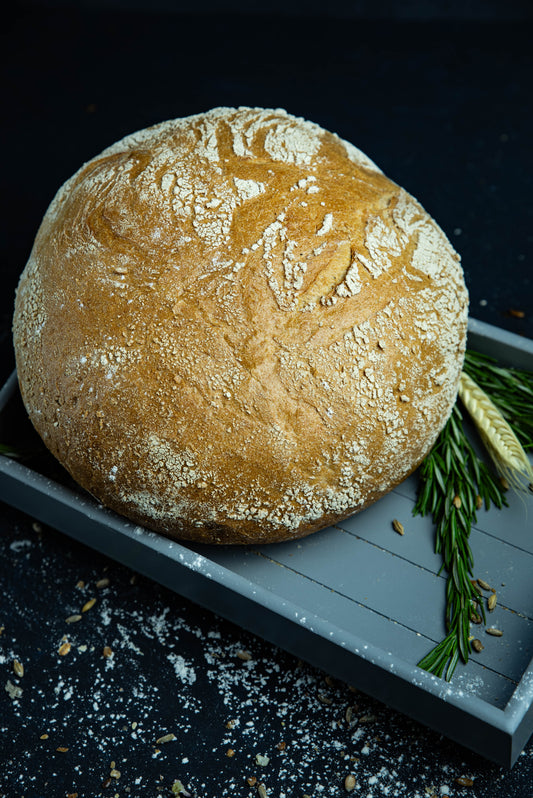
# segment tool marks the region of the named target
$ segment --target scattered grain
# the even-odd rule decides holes
[[[24,675],[24,667],[20,661],[16,659],[14,659],[13,664],[13,668],[14,672],[17,677],[22,678]]]
[[[70,642],[66,641],[58,648],[58,653],[60,656],[64,656],[68,654],[71,650],[71,646]]]
[[[461,499],[459,495],[455,495],[453,501],[453,505],[457,508],[455,509],[460,509],[462,504],[462,503]]]
[[[68,616],[65,620],[66,623],[73,623],[77,622],[82,619],[82,615],[80,614],[73,614],[75,615]]]
[[[349,774],[345,779],[344,783],[344,787],[347,792],[352,792],[355,788],[356,782],[355,778],[353,774]]]
[[[503,631],[499,629],[492,627],[490,627],[485,630],[488,635],[499,637],[503,636]]]
[[[318,693],[317,696],[318,701],[323,704],[330,705],[332,704],[332,699],[324,694],[322,693]]]
[[[455,779],[455,783],[460,786],[469,787],[473,786],[475,781],[471,778],[462,776]]]
[[[471,641],[472,648],[478,653],[481,652],[484,648],[484,647],[480,640],[476,638]]]
[[[83,606],[81,610],[82,613],[84,613],[91,609],[95,604],[96,602],[96,598],[91,598],[93,599],[88,600]]]
[[[240,650],[238,651],[237,652],[237,657],[240,659],[244,661],[249,661],[253,658],[250,652],[246,650]]]
[[[497,595],[495,591],[493,591],[489,597],[487,603],[488,610],[491,612],[495,609],[497,602]]]
[[[163,744],[172,741],[176,739],[176,737],[174,733],[170,733],[165,735],[164,735],[156,740],[156,744]]]
[[[404,535],[405,530],[403,525],[399,520],[395,519],[392,522],[392,526],[395,531],[400,535]]]

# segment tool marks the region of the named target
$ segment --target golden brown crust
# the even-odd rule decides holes
[[[31,420],[49,448],[80,483],[106,505],[140,523],[172,536],[222,543],[267,542],[301,536],[361,509],[397,484],[421,462],[447,418],[455,401],[466,336],[467,296],[459,260],[443,233],[416,201],[388,179],[358,150],[317,126],[278,110],[222,108],[184,119],[170,121],[125,138],[82,167],[59,191],[44,219],[17,292],[14,337],[21,392]]]

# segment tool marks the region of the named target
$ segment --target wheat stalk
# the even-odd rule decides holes
[[[533,482],[533,470],[527,456],[518,439],[510,426],[486,393],[463,371],[460,378],[459,395],[464,405],[475,423],[481,437],[499,472],[516,491],[525,489],[524,480],[529,483]]]

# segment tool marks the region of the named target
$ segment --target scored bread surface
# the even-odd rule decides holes
[[[86,164],[60,189],[45,216],[17,292],[14,337],[20,388],[30,419],[50,450],[84,488],[117,512],[168,535],[217,543],[269,542],[302,536],[365,507],[412,472],[430,449],[455,403],[465,344],[468,299],[458,256],[439,227],[410,195],[392,182],[358,149],[320,127],[279,110],[218,108],[203,114],[166,122],[128,136]]]

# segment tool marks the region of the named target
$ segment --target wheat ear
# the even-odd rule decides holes
[[[488,396],[466,373],[462,371],[459,386],[459,396],[476,425],[481,437],[499,472],[515,490],[525,490],[524,480],[529,483],[533,482],[533,469],[525,452],[512,429],[501,413]]]

